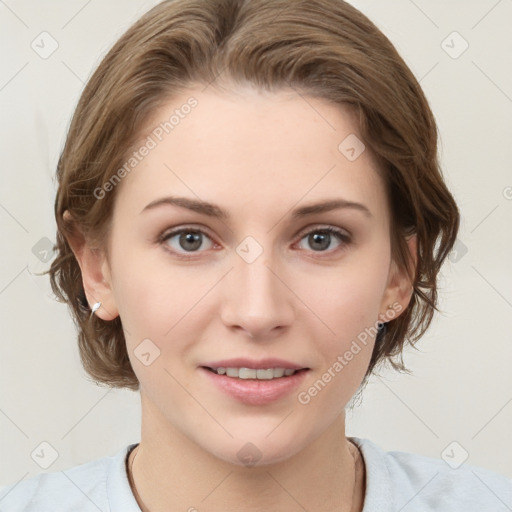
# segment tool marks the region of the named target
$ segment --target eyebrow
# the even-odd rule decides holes
[[[187,209],[203,215],[223,220],[227,220],[230,216],[228,212],[217,205],[207,202],[190,198],[173,196],[170,196],[157,199],[146,205],[140,213],[143,213],[161,206],[170,205]],[[361,212],[369,218],[374,217],[368,207],[360,203],[343,199],[331,199],[320,202],[306,205],[293,210],[292,215],[292,219],[299,219],[314,214],[323,213],[338,209],[353,209]]]

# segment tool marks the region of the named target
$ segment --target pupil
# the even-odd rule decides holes
[[[185,247],[181,246],[185,249],[192,249],[190,250],[198,249],[201,245],[200,234],[198,233],[193,233],[195,234],[188,232],[190,233],[183,233],[180,238],[180,246],[182,242],[183,242],[192,244],[192,248],[191,246]]]
[[[329,244],[329,235],[325,234],[320,234],[316,233],[316,234],[311,235],[313,239],[314,243],[313,245],[317,244],[317,246],[319,241],[321,247],[316,247],[319,248],[324,249],[328,248]],[[321,243],[324,242],[323,244]]]

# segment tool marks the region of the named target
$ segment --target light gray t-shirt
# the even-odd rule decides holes
[[[386,452],[370,440],[350,437],[361,449],[366,468],[366,492],[363,512],[425,512],[430,511],[457,512],[512,512],[512,480],[489,470],[465,464],[454,470],[444,460],[398,451]],[[63,471],[44,473],[8,486],[0,487],[0,512],[141,512],[130,488],[126,470],[126,457],[137,444],[131,444],[114,455],[101,458]],[[195,508],[201,512],[201,504],[197,503]]]

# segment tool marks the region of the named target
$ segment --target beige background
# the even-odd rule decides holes
[[[512,419],[512,228],[512,69],[511,0],[414,0],[353,0],[392,40],[422,84],[439,124],[442,162],[446,179],[460,206],[463,218],[457,249],[442,270],[440,295],[442,312],[418,345],[419,351],[408,350],[404,356],[413,376],[386,373],[370,382],[357,409],[348,415],[348,434],[371,439],[387,450],[403,450],[435,457],[450,453],[452,461],[462,461],[467,453],[466,463],[486,467],[512,477],[512,450],[510,438]],[[88,380],[79,363],[74,326],[65,306],[54,301],[47,279],[30,274],[48,268],[44,250],[55,238],[53,174],[71,115],[83,85],[106,51],[128,26],[156,2],[128,0],[120,1],[0,0],[0,87],[1,129],[0,232],[3,246],[0,273],[0,484],[9,484],[45,471],[57,471],[113,453],[140,438],[140,418],[138,393],[101,388]],[[45,441],[59,454],[48,468],[41,467],[30,456]],[[32,47],[44,37],[49,50],[53,38],[59,47],[45,60]],[[44,30],[52,36],[40,36]]]

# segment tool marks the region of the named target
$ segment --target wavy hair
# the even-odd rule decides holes
[[[55,201],[57,232],[55,250],[57,255],[48,271],[52,288],[58,299],[68,304],[77,327],[80,357],[85,370],[96,381],[114,387],[140,389],[128,357],[121,318],[105,321],[90,313],[84,292],[80,268],[67,240],[77,228],[99,247],[105,247],[110,232],[116,188],[99,201],[93,191],[104,186],[123,164],[144,123],[158,107],[193,84],[212,84],[217,87],[248,83],[269,91],[292,88],[301,93],[347,106],[356,114],[364,143],[377,159],[386,190],[391,218],[390,236],[392,257],[400,269],[408,271],[413,289],[413,295],[405,311],[379,332],[365,379],[383,362],[388,360],[396,370],[406,371],[401,354],[406,343],[413,345],[427,329],[437,308],[437,277],[442,264],[454,244],[459,227],[459,212],[454,199],[444,182],[437,155],[437,127],[425,96],[417,80],[386,36],[361,12],[342,0],[167,0],[156,5],[125,32],[103,59],[87,83],[77,105],[57,167],[58,188]],[[412,265],[406,241],[411,234],[417,234],[417,266]],[[62,217],[66,210],[70,212],[72,221]]]

